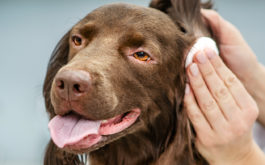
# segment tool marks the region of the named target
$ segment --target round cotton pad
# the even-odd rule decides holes
[[[188,67],[189,64],[191,64],[194,56],[198,51],[202,51],[206,48],[210,48],[215,51],[215,53],[219,55],[219,52],[216,44],[214,40],[208,37],[201,37],[197,39],[195,43],[190,50],[186,58],[185,67]]]

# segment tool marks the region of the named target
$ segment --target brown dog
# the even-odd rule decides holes
[[[43,90],[47,109],[51,119],[49,126],[52,138],[47,149],[44,165],[78,165],[85,164],[87,160],[86,154],[89,153],[90,165],[142,165],[151,164],[155,165],[162,164],[202,164],[206,163],[197,153],[192,143],[193,133],[182,105],[185,86],[184,54],[189,48],[198,36],[209,36],[208,30],[204,25],[200,13],[202,5],[199,0],[153,0],[150,6],[160,10],[126,4],[114,4],[101,7],[93,11],[79,22],[64,36],[55,49],[50,60]]]

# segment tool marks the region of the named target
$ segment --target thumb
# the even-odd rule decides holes
[[[201,13],[206,22],[210,27],[216,37],[219,38],[221,31],[221,27],[220,27],[224,20],[221,17],[216,11],[207,9],[201,9]]]
[[[201,13],[206,22],[210,27],[214,35],[217,39],[219,43],[219,44],[232,45],[236,45],[243,42],[243,38],[241,34],[235,26],[221,17],[216,11],[207,9],[201,9]]]

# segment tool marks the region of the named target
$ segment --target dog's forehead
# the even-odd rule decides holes
[[[176,27],[172,20],[165,14],[155,9],[130,4],[122,3],[114,3],[116,4],[105,5],[96,9],[90,13],[75,26],[80,27],[84,26],[88,24],[96,24],[100,28],[104,27],[109,29],[113,29],[117,28],[120,30],[125,30],[128,28],[135,28],[139,29],[143,28],[148,29],[151,31],[164,27],[166,31],[171,30],[176,30]]]
[[[89,51],[96,49],[101,51],[108,52],[109,55],[111,50],[114,55],[116,50],[124,52],[128,48],[141,48],[156,56],[157,60],[160,61],[165,58],[168,58],[164,55],[160,56],[161,52],[166,48],[175,49],[177,41],[183,39],[183,35],[170,17],[164,13],[156,9],[121,3],[117,3],[115,4],[105,5],[96,9],[90,13],[77,24],[73,28],[71,32],[72,34],[76,33],[80,33],[87,38],[90,42],[82,52]],[[170,50],[168,54],[174,54]]]

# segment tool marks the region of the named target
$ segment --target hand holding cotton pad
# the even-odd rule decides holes
[[[195,43],[190,50],[186,58],[185,67],[186,68],[192,63],[194,55],[199,51],[204,51],[205,48],[211,48],[214,52],[215,50],[215,53],[219,55],[219,52],[215,41],[212,39],[208,37],[201,37],[197,39]]]

